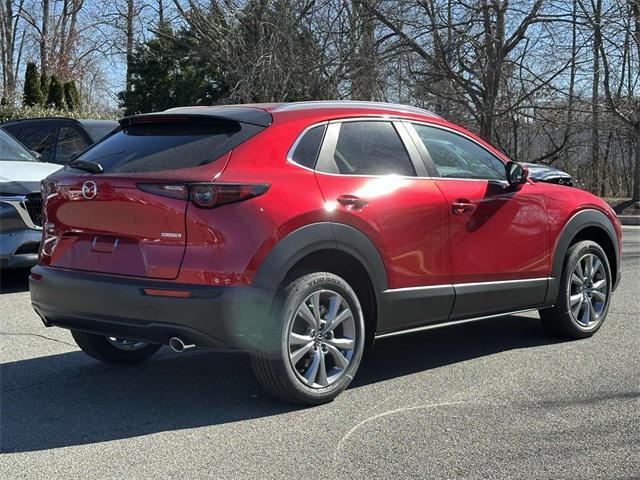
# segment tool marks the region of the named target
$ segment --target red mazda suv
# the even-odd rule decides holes
[[[180,108],[123,118],[118,129],[43,182],[43,236],[38,264],[30,276],[32,304],[46,326],[69,328],[81,350],[104,362],[131,364],[145,360],[167,343],[175,352],[197,347],[250,352],[257,379],[268,392],[291,403],[316,404],[330,401],[348,386],[357,372],[364,348],[381,338],[537,309],[545,326],[553,333],[573,338],[591,337],[602,325],[619,278],[621,228],[613,211],[597,197],[572,187],[531,181],[526,168],[467,131],[423,109],[383,103],[326,101],[294,103]]]

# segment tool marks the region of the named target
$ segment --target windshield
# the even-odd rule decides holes
[[[0,161],[26,161],[39,162],[29,151],[6,132],[0,128]]]

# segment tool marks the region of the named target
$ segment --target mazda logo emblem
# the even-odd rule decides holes
[[[84,198],[88,199],[92,199],[96,196],[97,192],[97,186],[95,182],[91,181],[87,181],[83,183],[82,190],[82,194]]]

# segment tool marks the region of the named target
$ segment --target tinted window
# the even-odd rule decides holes
[[[487,179],[494,180],[506,180],[506,175],[504,163],[485,149],[474,142],[454,133],[437,128],[420,125],[413,125],[425,145],[438,171],[439,177],[452,178]]]
[[[341,126],[333,159],[335,163],[336,171],[342,174],[359,175],[381,175],[394,174],[406,176],[415,176],[414,168],[402,142],[393,125],[388,122],[366,121],[368,122],[345,122]]]
[[[40,160],[46,162],[54,162],[54,151],[56,140],[57,128],[49,124],[41,122],[24,125],[8,126],[7,130],[11,133],[23,144],[29,149],[36,151],[41,154]]]
[[[298,164],[310,168],[314,168],[320,148],[326,127],[326,124],[309,129],[303,136],[298,143],[292,156],[292,160]]]
[[[38,160],[12,137],[8,134],[0,129],[0,161],[30,161],[37,162]]]
[[[91,138],[95,142],[99,140],[105,136],[118,127],[118,122],[98,123],[94,123],[82,122],[83,127]]]
[[[67,163],[71,160],[73,156],[83,151],[90,145],[80,133],[77,129],[69,126],[62,126],[59,131],[56,149],[56,161],[59,163]]]
[[[101,164],[105,172],[121,173],[126,172],[146,172],[188,168],[211,162],[264,128],[248,124],[243,124],[233,121],[211,120],[196,120],[192,121],[171,121],[160,123],[142,123],[129,126],[107,137],[84,153],[78,158]]]

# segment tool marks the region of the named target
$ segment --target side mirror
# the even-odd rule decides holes
[[[36,159],[41,160],[42,158],[42,154],[39,152],[35,150],[30,150],[30,152]]]
[[[519,163],[511,161],[506,166],[506,174],[508,183],[513,186],[521,185],[527,182],[529,172],[527,167]]]

